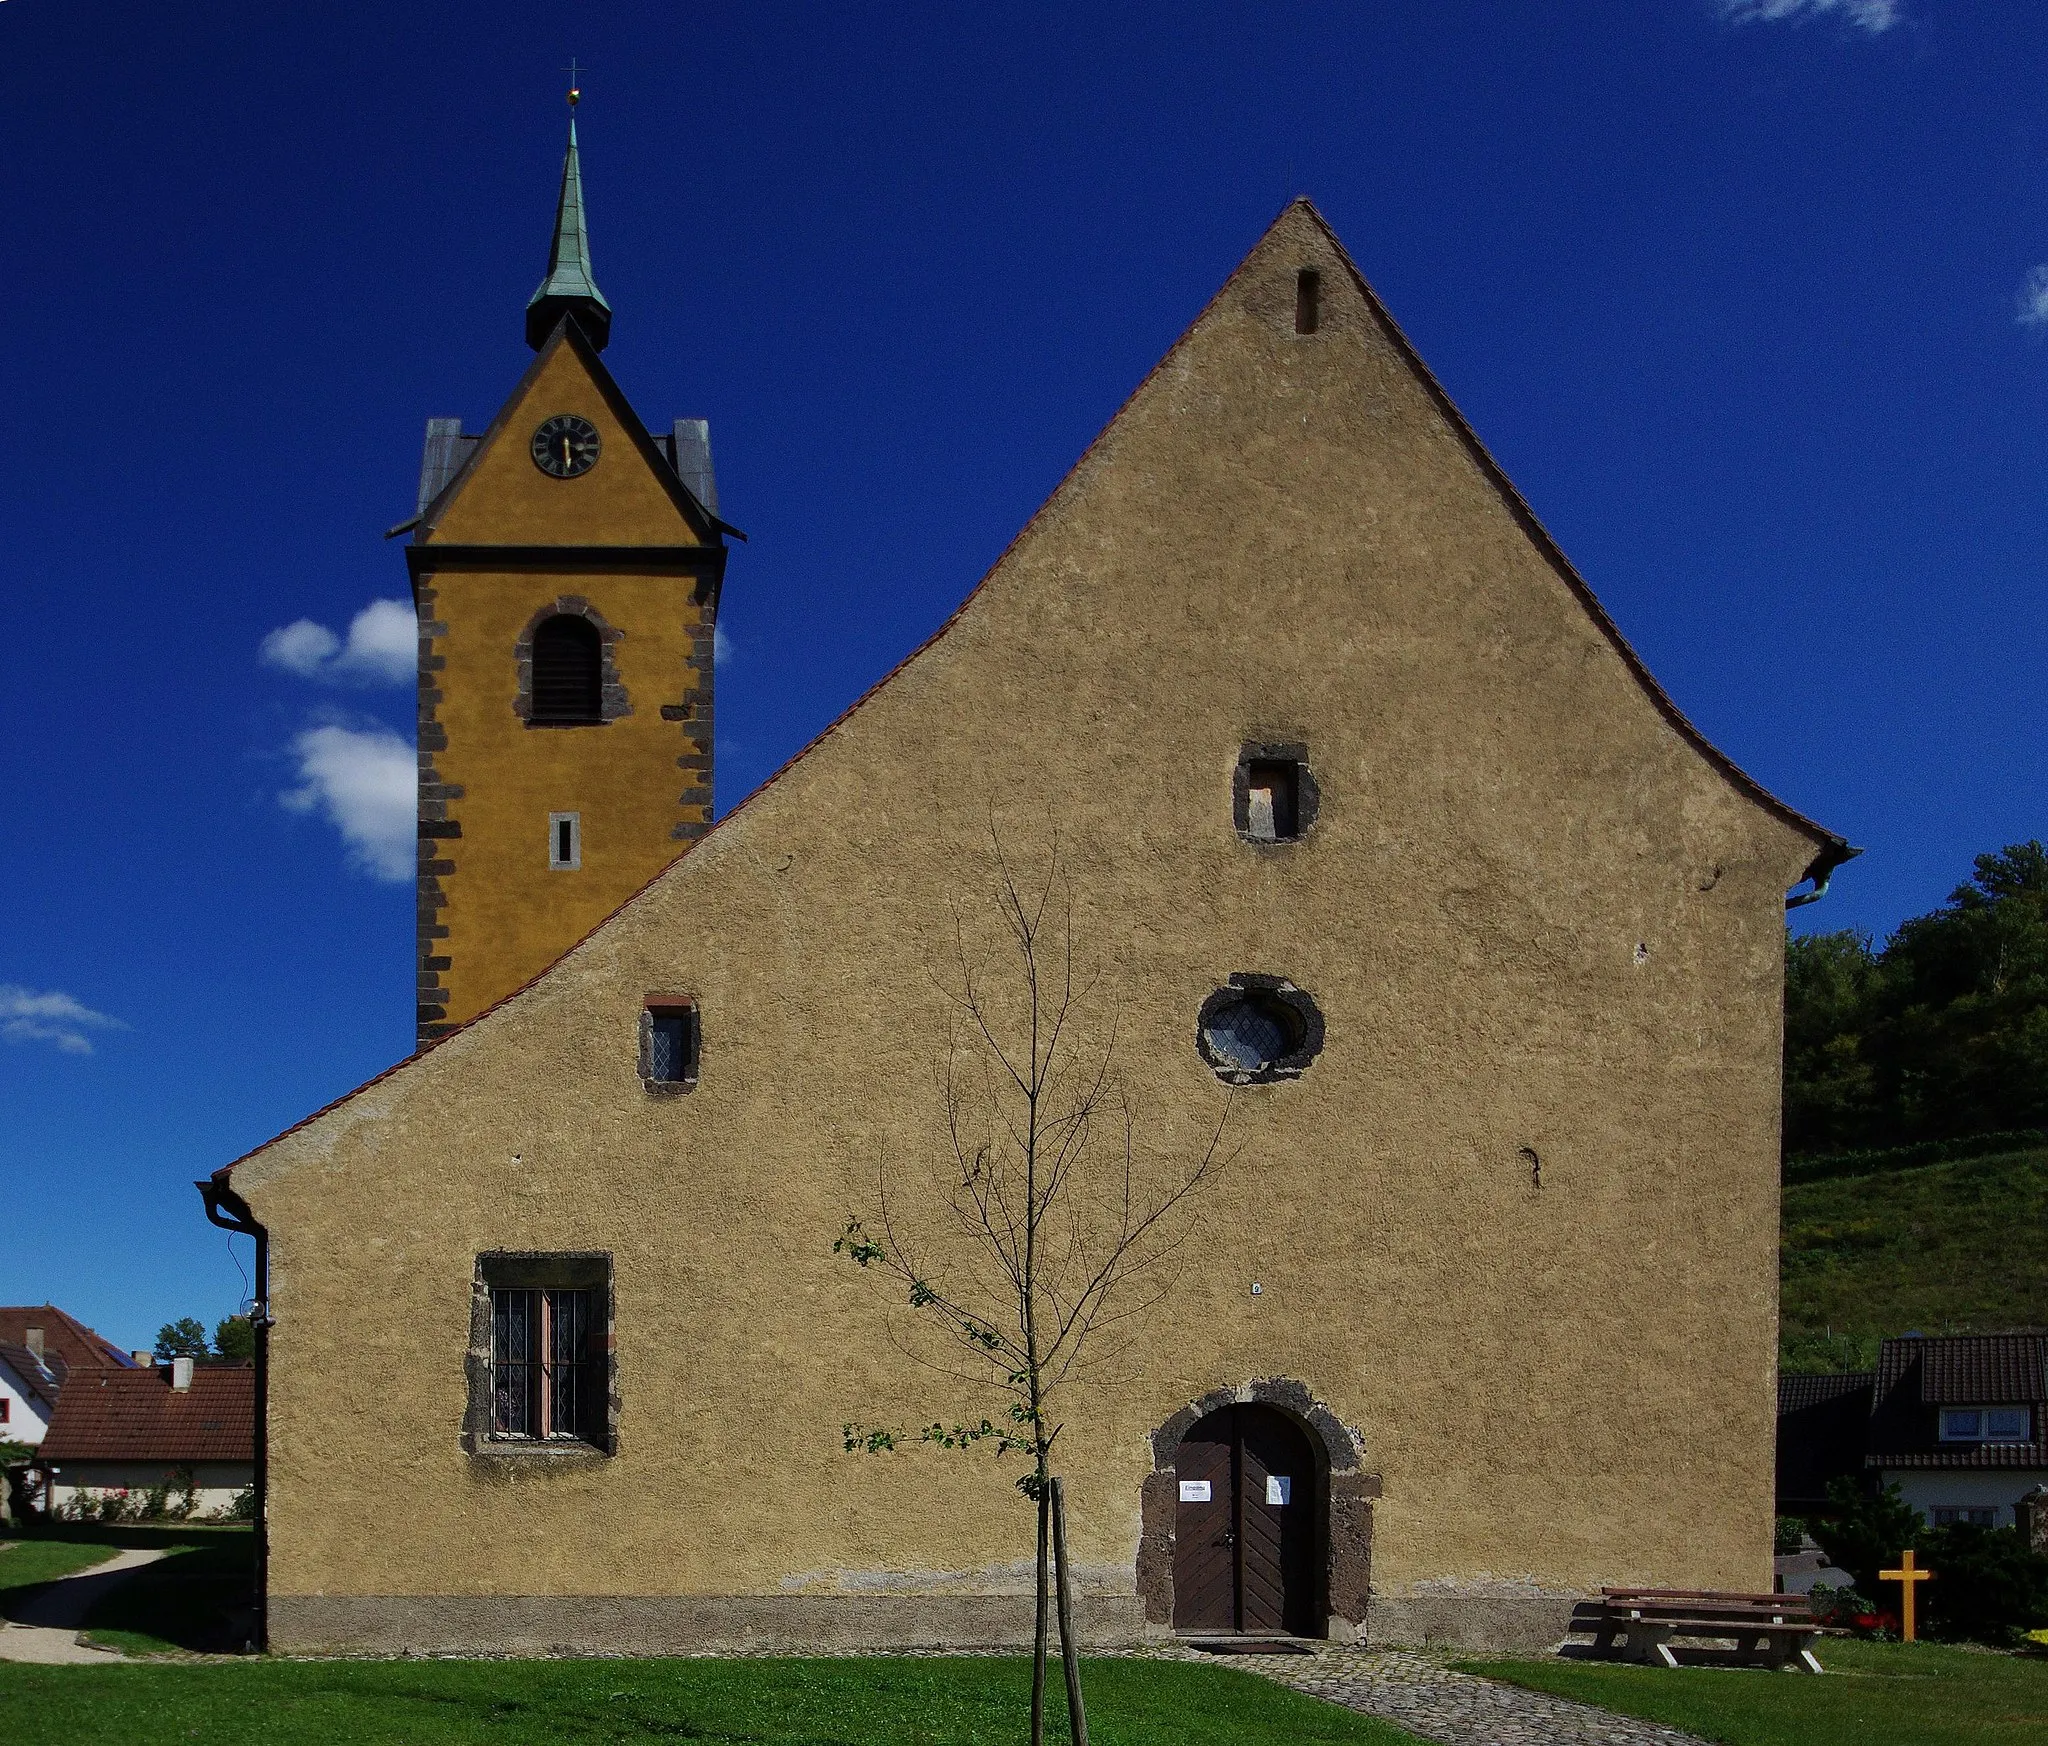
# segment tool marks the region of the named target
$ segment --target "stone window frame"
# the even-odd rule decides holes
[[[580,812],[551,812],[548,816],[548,866],[551,871],[580,871],[582,866],[582,839]],[[569,826],[571,853],[566,859],[559,855],[560,833],[564,825]]]
[[[1242,744],[1232,778],[1232,813],[1234,829],[1240,840],[1262,851],[1282,851],[1306,840],[1319,815],[1321,794],[1308,760],[1306,744],[1299,742],[1267,742],[1247,741]],[[1296,767],[1296,828],[1292,836],[1268,840],[1251,835],[1249,811],[1250,773],[1253,763],[1289,763]]]
[[[561,730],[605,725],[635,712],[617,669],[615,651],[625,632],[611,625],[585,596],[563,595],[537,610],[527,622],[513,648],[516,673],[515,715],[530,729]],[[541,624],[560,616],[582,617],[595,627],[599,636],[601,667],[600,711],[598,721],[571,723],[533,720],[532,713],[533,639]]]
[[[1339,1641],[1362,1637],[1369,1607],[1374,1503],[1384,1493],[1380,1474],[1364,1471],[1364,1441],[1301,1381],[1279,1376],[1218,1389],[1180,1408],[1149,1436],[1153,1469],[1142,1482],[1135,1585],[1147,1625],[1172,1629],[1175,1598],[1175,1556],[1179,1498],[1176,1462],[1182,1437],[1200,1420],[1228,1405],[1262,1405],[1276,1409],[1303,1429],[1315,1456],[1323,1519],[1318,1523],[1321,1558],[1319,1605],[1327,1636]]]
[[[612,1252],[605,1250],[489,1250],[476,1253],[472,1275],[469,1347],[465,1355],[467,1399],[461,1435],[462,1448],[481,1462],[528,1465],[536,1463],[577,1465],[605,1460],[617,1455],[620,1405],[617,1368],[616,1301]],[[593,1438],[504,1438],[495,1433],[493,1291],[498,1287],[590,1289],[597,1293],[603,1316],[603,1350],[605,1355],[604,1410]]]
[[[667,1098],[685,1095],[695,1090],[700,1082],[703,1036],[701,1005],[693,995],[672,993],[650,993],[644,997],[638,1021],[638,1075],[644,1091],[651,1097]],[[651,1072],[653,1025],[656,1015],[687,1012],[689,1016],[687,1056],[684,1078],[672,1081],[654,1079]]]
[[[1196,1048],[1202,1060],[1219,1079],[1235,1087],[1261,1086],[1299,1079],[1324,1048],[1326,1025],[1315,999],[1285,977],[1257,972],[1236,972],[1204,1000],[1196,1016]],[[1264,992],[1295,1013],[1302,1026],[1302,1040],[1293,1052],[1260,1068],[1250,1069],[1217,1055],[1210,1047],[1207,1033],[1212,1019],[1224,1008],[1241,1000],[1247,992]]]

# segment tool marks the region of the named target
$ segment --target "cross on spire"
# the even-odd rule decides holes
[[[566,69],[570,76],[570,88],[567,95],[568,104],[572,112],[580,100],[580,64],[574,56]]]

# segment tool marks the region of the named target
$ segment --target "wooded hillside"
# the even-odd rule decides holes
[[[2048,849],[2032,841],[1977,857],[1972,877],[1935,910],[1907,921],[1883,944],[1848,930],[1788,942],[1785,1059],[1785,1168],[1781,1260],[1781,1359],[1792,1370],[1867,1368],[1885,1334],[1995,1331],[2048,1323]]]

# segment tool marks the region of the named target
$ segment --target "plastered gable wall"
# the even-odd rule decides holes
[[[493,434],[435,520],[428,543],[653,546],[703,543],[703,538],[639,449],[633,416],[601,382],[575,345],[554,339],[494,423]],[[527,449],[533,426],[558,413],[578,414],[596,427],[601,439],[601,463],[576,479],[558,480],[538,472]]]
[[[237,1168],[235,1182],[273,1231],[273,1585],[280,1596],[755,1595],[1019,1592],[1029,1508],[979,1459],[842,1454],[843,1421],[947,1416],[962,1402],[896,1352],[877,1287],[828,1253],[846,1214],[869,1204],[876,1161],[934,1155],[950,906],[981,901],[991,813],[1016,857],[1040,866],[1055,829],[1074,892],[1077,938],[1120,1001],[1121,1058],[1154,1154],[1198,1147],[1222,1095],[1192,1047],[1196,1007],[1233,970],[1284,973],[1317,998],[1327,1047],[1301,1082],[1243,1094],[1180,1290],[1071,1414],[1063,1440],[1077,1558],[1094,1590],[1130,1595],[1149,1432],[1190,1399],[1265,1376],[1300,1379],[1356,1432],[1382,1484],[1372,1556],[1376,1596],[1578,1590],[1605,1580],[1756,1587],[1767,1573],[1775,1306],[1777,1052],[1782,900],[1815,842],[1735,788],[1655,707],[1380,326],[1319,224],[1302,208],[1284,216],[940,639],[539,983],[431,1053]],[[615,1258],[619,1453],[546,1467],[477,1461],[459,1447],[472,1263],[492,1249],[606,1249]],[[1229,774],[1245,739],[1302,740],[1324,796],[1312,836],[1278,854],[1240,843],[1230,825]],[[634,1077],[634,1027],[645,990],[689,989],[703,1002],[702,1084],[686,1098],[651,1102]],[[336,1504],[352,1483],[408,1499],[405,1536],[360,1536]],[[1322,333],[1292,333],[1295,271],[1324,272]],[[374,1427],[348,1407],[366,1370],[387,1385]]]
[[[425,569],[416,590],[424,638],[421,743],[436,791],[452,794],[424,834],[421,1011],[424,1036],[465,1021],[525,982],[653,876],[709,825],[711,812],[710,695],[717,555],[679,504],[629,407],[564,332],[544,349],[426,534],[422,566],[433,566],[435,546],[529,547],[516,563]],[[518,713],[515,651],[536,621],[564,601],[606,627],[609,663],[626,702],[603,726],[532,730]],[[534,426],[555,413],[578,413],[599,429],[601,461],[581,477],[557,480],[534,466],[528,446]],[[638,570],[617,560],[591,566],[586,547],[702,549],[706,563],[694,569]],[[558,872],[548,863],[549,818],[571,812],[581,820],[580,867]]]

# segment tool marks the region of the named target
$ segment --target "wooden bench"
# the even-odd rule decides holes
[[[1670,1644],[1674,1638],[1703,1638],[1733,1642],[1732,1661],[1745,1666],[1823,1671],[1810,1646],[1820,1632],[1806,1597],[1788,1594],[1762,1595],[1711,1591],[1606,1588],[1600,1600],[1581,1602],[1572,1617],[1571,1632],[1593,1636],[1592,1654],[1673,1668],[1680,1664]]]

